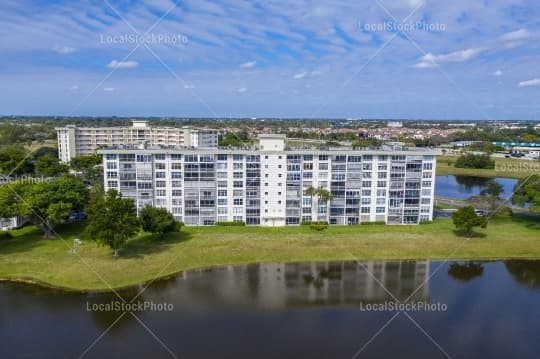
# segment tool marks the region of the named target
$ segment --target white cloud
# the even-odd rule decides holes
[[[243,93],[247,92],[247,88],[245,87],[240,87],[242,88],[238,88],[237,91],[239,93]]]
[[[115,90],[115,88],[111,87],[107,87],[103,88],[103,91],[108,92],[114,92]]]
[[[122,61],[112,60],[107,66],[108,68],[117,69],[126,69],[138,67],[139,63],[135,61]]]
[[[516,31],[507,33],[501,36],[500,35],[500,40],[504,41],[505,42],[513,42],[525,40],[531,37],[531,33],[526,29],[521,29]]]
[[[184,89],[194,89],[195,87],[195,85],[190,84],[186,84],[182,87],[184,87]]]
[[[71,47],[63,46],[65,47],[57,47],[52,50],[58,53],[65,55],[65,54],[69,54],[73,53],[77,51],[75,48]]]
[[[297,80],[305,78],[308,74],[308,73],[304,71],[299,73],[294,74],[293,79],[296,79]]]
[[[421,57],[419,62],[412,66],[418,68],[428,68],[437,66],[442,63],[451,62],[464,62],[469,60],[477,56],[485,50],[485,48],[471,48],[469,49],[453,52],[447,54],[435,55],[429,53]]]
[[[518,86],[521,87],[538,86],[540,86],[540,78],[535,78],[533,79],[524,81],[520,82],[519,82]]]
[[[247,61],[249,62],[245,62],[240,65],[240,68],[246,69],[250,69],[255,67],[256,65],[256,61]]]
[[[498,77],[503,75],[503,71],[499,69],[497,70],[496,71],[492,73],[492,75]]]
[[[74,85],[70,87],[69,90],[73,92],[75,92],[79,90],[79,86],[78,85]]]

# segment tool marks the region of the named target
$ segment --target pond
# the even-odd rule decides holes
[[[540,351],[540,305],[540,261],[473,262],[417,262],[352,262],[260,264],[187,272],[152,284],[135,302],[150,306],[145,310],[134,309],[135,316],[116,310],[106,311],[121,301],[113,294],[75,294],[20,284],[0,283],[0,357],[94,358],[117,357],[142,358],[343,358],[362,357],[401,358],[417,357],[450,358],[537,358]],[[389,309],[408,298],[408,312],[402,313]],[[119,293],[127,299],[133,298],[141,287]]]
[[[501,196],[501,198],[507,198],[512,194],[514,187],[518,181],[517,179],[503,178],[491,178],[468,176],[448,175],[446,176],[437,176],[435,184],[435,195],[438,196],[462,199],[467,199],[472,196],[477,196],[490,180],[494,180],[503,186],[504,191]]]

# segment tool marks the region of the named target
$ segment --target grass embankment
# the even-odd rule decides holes
[[[539,174],[540,162],[538,161],[501,158],[494,158],[495,162],[495,169],[482,169],[460,168],[453,167],[458,157],[456,156],[438,156],[436,172],[437,175],[458,175],[484,177],[493,177],[514,178],[518,179],[527,177],[532,174]]]
[[[469,259],[540,258],[540,230],[534,222],[524,219],[494,219],[487,228],[478,231],[478,235],[468,241],[456,234],[450,219],[440,219],[431,224],[416,226],[332,226],[321,232],[312,231],[309,226],[274,228],[250,227],[187,227],[180,233],[171,234],[162,242],[156,242],[149,234],[142,234],[131,240],[121,251],[121,257],[117,259],[112,258],[110,249],[98,246],[92,241],[84,240],[82,223],[62,226],[58,229],[65,241],[60,239],[44,240],[34,226],[14,231],[15,238],[0,241],[0,279],[21,280],[77,290],[107,290],[103,280],[116,288],[138,284],[188,269],[214,266],[264,262],[355,260],[382,259],[390,260],[425,259]],[[83,238],[83,243],[77,250],[77,254],[70,253],[68,246],[76,237]]]

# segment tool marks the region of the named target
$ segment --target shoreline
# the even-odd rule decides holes
[[[108,294],[125,291],[146,286],[146,285],[169,280],[182,275],[185,272],[195,272],[211,270],[222,269],[230,266],[237,267],[250,265],[279,263],[290,264],[308,262],[316,263],[337,262],[361,262],[361,263],[373,261],[378,262],[414,262],[419,261],[442,262],[461,262],[466,261],[485,262],[499,262],[512,260],[525,261],[540,261],[540,256],[536,257],[522,257],[518,256],[504,257],[476,257],[459,257],[437,258],[404,258],[400,259],[396,258],[385,259],[377,258],[363,258],[358,260],[352,259],[335,259],[329,260],[321,259],[306,261],[302,260],[278,261],[258,261],[239,263],[228,263],[188,268],[160,276],[152,280],[143,281],[123,286],[111,286],[112,290],[105,286],[101,289],[97,289],[81,287],[72,287],[64,286],[32,278],[0,278],[0,283],[18,284],[30,287],[36,287],[49,290],[73,294]]]
[[[115,290],[123,290],[145,285],[155,280],[162,280],[180,275],[184,272],[257,263],[328,262],[337,261],[402,261],[429,260],[433,261],[460,260],[490,261],[495,260],[540,260],[540,228],[535,219],[518,216],[493,218],[486,229],[478,229],[469,241],[455,231],[451,218],[440,218],[429,224],[405,226],[331,226],[323,232],[314,231],[307,226],[274,227],[184,227],[181,232],[168,234],[163,241],[158,241],[151,235],[143,232],[131,239],[120,249],[120,258],[114,259],[109,248],[101,247],[84,236],[84,222],[62,225],[57,229],[63,238],[41,240],[41,232],[34,227],[28,227],[15,231],[12,239],[0,241],[0,281],[23,283],[72,292],[112,292],[105,282]],[[77,256],[69,252],[69,245],[75,238],[82,238],[82,243],[77,249]]]

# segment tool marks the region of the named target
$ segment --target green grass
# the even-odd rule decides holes
[[[182,232],[169,235],[161,242],[154,241],[150,235],[143,233],[129,241],[121,251],[121,258],[113,258],[110,250],[84,238],[82,224],[63,225],[57,229],[65,240],[57,239],[45,240],[35,227],[27,227],[13,232],[15,238],[0,241],[0,278],[6,280],[20,280],[76,290],[107,290],[106,282],[113,288],[130,286],[173,274],[187,269],[258,262],[320,261],[343,260],[371,260],[444,259],[448,258],[461,259],[540,258],[540,229],[531,219],[493,219],[487,229],[478,230],[477,235],[468,241],[455,233],[450,219],[438,219],[432,224],[413,226],[332,226],[321,232],[311,230],[308,226],[274,228],[252,227],[185,227]],[[76,254],[70,253],[68,246],[76,236],[84,240]]]
[[[538,161],[512,159],[504,158],[494,158],[496,164],[495,169],[481,169],[459,168],[453,167],[458,157],[456,156],[438,156],[436,172],[437,175],[458,175],[484,177],[492,177],[515,178],[517,179],[524,178],[532,174],[538,174],[537,170],[540,166]]]

